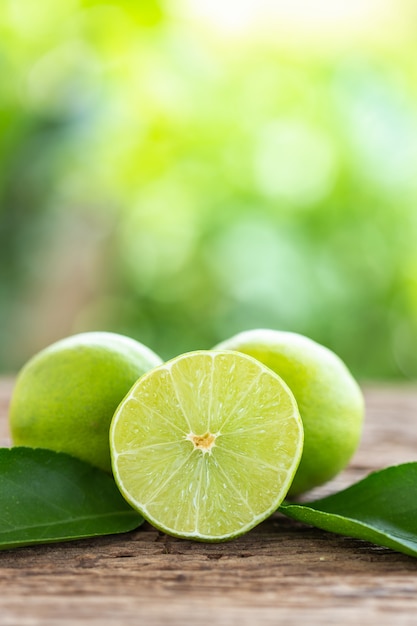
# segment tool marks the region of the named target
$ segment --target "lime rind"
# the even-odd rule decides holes
[[[280,377],[251,357],[234,352],[197,351],[182,355],[148,372],[135,385],[115,413],[110,430],[113,473],[120,490],[126,500],[154,526],[171,535],[203,541],[224,541],[245,533],[266,518],[277,509],[287,493],[301,458],[303,431],[297,405],[292,393]]]
[[[283,378],[291,389],[297,401],[304,428],[304,446],[302,458],[290,490],[290,496],[299,495],[329,481],[348,465],[359,445],[362,433],[365,414],[365,404],[362,390],[341,358],[328,348],[305,336],[292,332],[269,329],[253,329],[239,333],[215,346],[213,350],[232,350],[252,356]]]
[[[60,340],[38,352],[24,366],[17,377],[10,402],[9,423],[11,437],[14,445],[43,448],[64,452],[98,467],[107,472],[112,472],[109,445],[109,429],[113,414],[121,400],[141,375],[162,363],[160,357],[142,343],[128,337],[114,333],[97,331],[77,334]]]

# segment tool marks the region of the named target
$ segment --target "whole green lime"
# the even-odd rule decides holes
[[[29,360],[19,373],[12,395],[9,418],[12,440],[15,445],[45,448],[70,454],[107,471],[111,471],[109,440],[109,429],[113,414],[121,401],[141,375],[162,363],[161,359],[151,350],[139,342],[118,334],[106,332],[87,332],[62,339],[43,350]]]
[[[288,385],[296,398],[304,428],[304,447],[301,461],[288,494],[293,496],[303,493],[332,479],[347,465],[357,448],[361,437],[364,413],[364,400],[360,387],[344,363],[335,353],[305,336],[290,332],[265,329],[256,329],[240,333],[216,346],[215,350],[233,350],[245,353],[257,359],[278,374]]]

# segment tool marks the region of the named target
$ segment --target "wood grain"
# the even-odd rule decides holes
[[[335,535],[301,525],[276,514],[246,535],[234,541],[222,544],[203,544],[171,538],[146,525],[137,531],[125,535],[26,548],[0,552],[0,626],[68,626],[74,624],[99,626],[145,624],[151,626],[205,624],[232,626],[290,624],[415,624],[417,619],[417,560],[365,542]],[[417,459],[417,386],[385,387],[372,386],[365,389],[367,413],[362,443],[349,468],[333,481],[310,496],[323,495],[348,485],[375,469]],[[0,445],[8,445],[7,412],[12,384],[10,380],[0,380]]]

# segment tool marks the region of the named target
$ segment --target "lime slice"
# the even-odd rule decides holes
[[[296,402],[290,390],[280,377],[252,357],[232,351],[197,351],[182,355],[152,370],[140,378],[116,411],[110,428],[110,444],[114,477],[125,499],[154,526],[171,535],[203,541],[221,541],[233,538],[249,530],[276,510],[287,493],[300,460],[303,443],[303,429]]]

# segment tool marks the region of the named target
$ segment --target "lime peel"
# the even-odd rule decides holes
[[[360,442],[365,408],[363,395],[360,387],[342,360],[331,350],[307,337],[297,333],[268,329],[252,329],[240,333],[216,345],[215,350],[236,350],[257,359],[276,373],[288,384],[296,399],[303,422],[305,439],[302,458],[288,495],[295,496],[310,490],[330,480],[348,465]]]
[[[131,338],[114,333],[97,331],[77,334],[61,339],[33,356],[20,371],[11,398],[9,421],[13,444],[64,452],[111,473],[111,464],[108,435],[112,416],[120,402],[140,376],[150,369],[162,363],[161,358],[145,345]]]

